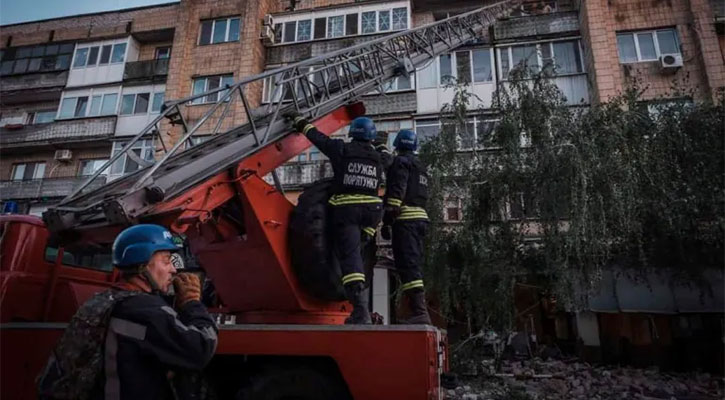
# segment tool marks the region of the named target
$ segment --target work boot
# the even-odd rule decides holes
[[[432,325],[427,309],[424,290],[418,289],[412,289],[405,292],[408,299],[411,313],[409,318],[402,321],[403,324],[418,325]]]
[[[353,305],[353,310],[349,317],[345,319],[345,324],[370,324],[372,323],[370,314],[368,308],[368,300],[366,294],[367,294],[363,289],[363,282],[354,282],[345,285],[344,287],[348,301]]]

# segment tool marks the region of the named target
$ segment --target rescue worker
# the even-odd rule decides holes
[[[333,139],[323,134],[298,113],[293,112],[286,115],[293,121],[294,128],[305,135],[320,151],[328,157],[332,165],[334,176],[333,194],[330,199],[333,230],[333,248],[342,270],[342,280],[347,298],[353,306],[352,314],[346,319],[345,324],[371,324],[367,294],[364,290],[365,278],[361,251],[363,242],[374,237],[382,215],[382,200],[378,195],[387,156],[381,153],[383,146],[374,147],[372,142],[378,136],[372,119],[365,117],[358,117],[352,121],[348,132],[353,140],[347,143],[341,139]]]
[[[403,129],[397,135],[393,144],[397,153],[386,175],[387,176],[382,234],[384,239],[390,240],[392,227],[392,246],[395,266],[401,277],[401,288],[410,305],[411,311],[410,318],[403,323],[411,324],[431,324],[425,300],[424,286],[421,269],[422,265],[423,241],[428,229],[428,217],[425,209],[428,196],[428,177],[425,166],[419,159],[415,153],[418,143],[415,131]]]
[[[82,306],[73,318],[68,329],[61,339],[38,383],[40,398],[71,398],[115,400],[174,399],[193,397],[172,385],[174,374],[202,370],[212,357],[217,346],[217,326],[200,300],[201,292],[199,277],[191,274],[177,274],[171,259],[173,254],[179,250],[169,231],[159,225],[141,224],[126,229],[117,236],[112,248],[113,265],[121,271],[122,282],[110,290],[98,294]],[[175,291],[173,305],[166,302],[162,296],[170,293],[173,284]]]

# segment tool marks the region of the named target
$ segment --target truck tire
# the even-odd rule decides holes
[[[331,196],[333,183],[332,179],[323,179],[306,188],[300,196],[290,219],[289,238],[291,249],[293,267],[302,286],[314,296],[323,300],[334,301],[340,301],[345,299],[344,289],[341,282],[342,274],[339,263],[332,250],[332,239],[330,209],[327,202]],[[367,282],[372,281],[372,267],[375,262],[375,240],[370,240],[363,249],[363,260],[366,270]]]
[[[271,368],[250,378],[249,383],[238,392],[235,400],[345,400],[350,398],[346,385],[337,377],[331,375],[329,376],[315,369],[299,366],[301,367],[287,367]]]

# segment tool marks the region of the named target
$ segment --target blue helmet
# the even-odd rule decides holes
[[[168,230],[161,226],[152,224],[141,224],[127,228],[118,235],[113,243],[112,250],[113,265],[121,269],[132,267],[147,263],[155,252],[160,251],[176,251],[180,250],[173,240],[172,235]]]
[[[393,145],[396,150],[404,150],[415,151],[418,145],[417,134],[411,130],[404,129],[399,131],[394,141]]]
[[[352,122],[349,130],[349,134],[353,139],[360,140],[371,141],[375,139],[377,135],[377,132],[374,123],[370,118],[364,117],[356,117]]]

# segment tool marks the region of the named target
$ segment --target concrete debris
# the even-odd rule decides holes
[[[628,367],[606,366],[594,366],[578,361],[566,362],[558,360],[543,361],[537,357],[531,360],[519,361],[502,361],[501,372],[493,372],[489,360],[483,362],[482,375],[461,377],[458,387],[444,391],[444,398],[448,400],[546,400],[573,399],[610,400],[629,399],[652,400],[716,400],[723,399],[723,379],[704,373],[677,373],[661,372],[656,368],[639,369]]]

